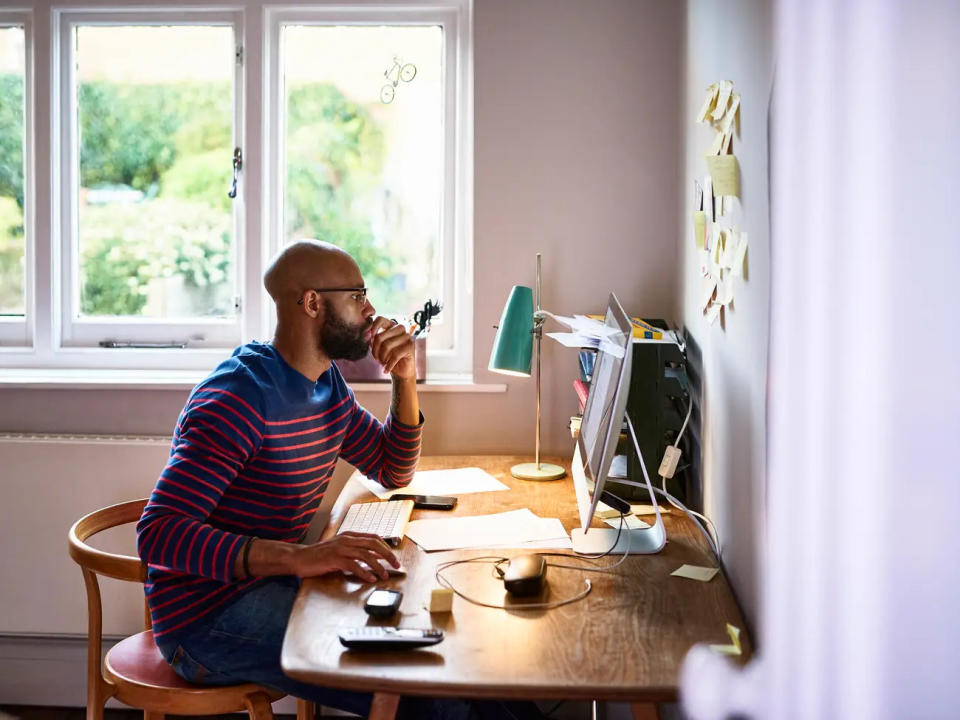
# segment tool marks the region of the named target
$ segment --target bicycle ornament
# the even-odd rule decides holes
[[[382,103],[387,104],[391,103],[394,99],[397,88],[400,82],[410,83],[416,75],[417,69],[415,65],[411,63],[403,63],[397,56],[393,56],[393,65],[388,69],[383,72],[388,81],[381,89],[380,94],[380,99]]]

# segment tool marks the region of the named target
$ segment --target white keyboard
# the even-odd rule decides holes
[[[377,535],[393,546],[398,546],[404,537],[406,527],[414,506],[414,500],[390,500],[355,504],[350,506],[338,530],[338,534],[349,531],[353,532],[368,533]]]

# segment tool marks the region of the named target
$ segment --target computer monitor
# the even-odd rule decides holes
[[[613,461],[626,412],[632,365],[632,324],[615,295],[611,293],[605,315],[603,336],[600,340],[590,385],[574,453],[572,467],[580,514],[581,528],[571,533],[575,551],[591,554],[601,553],[611,549],[615,552],[648,553],[658,552],[665,543],[665,532],[649,479],[645,477],[645,484],[628,479],[618,479],[619,482],[647,487],[656,510],[654,526],[639,529],[590,528]],[[593,485],[592,493],[588,487],[587,474]]]

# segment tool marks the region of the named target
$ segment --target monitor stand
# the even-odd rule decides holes
[[[607,553],[624,555],[629,549],[629,554],[655,554],[663,548],[666,539],[665,530],[661,523],[648,528],[624,529],[620,532],[619,540],[617,540],[618,529],[592,527],[586,532],[581,528],[576,528],[571,531],[572,548],[574,552],[583,554],[596,555]]]
[[[616,541],[618,530],[614,528],[588,527],[587,533],[581,528],[572,529],[571,536],[574,552],[592,555],[597,555],[609,552],[613,554],[624,554],[629,549],[629,554],[653,554],[662,550],[666,543],[666,531],[658,511],[654,525],[648,528],[622,529],[619,540]],[[578,443],[575,443],[571,468],[574,486],[582,524],[588,523],[592,520],[589,516],[591,501]],[[645,487],[653,498],[653,490],[648,482],[638,483],[628,480],[619,480],[621,483]]]

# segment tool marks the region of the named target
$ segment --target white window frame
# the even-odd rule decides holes
[[[135,343],[157,343],[186,342],[190,348],[208,348],[236,346],[241,340],[240,313],[230,319],[201,318],[178,322],[152,318],[79,318],[74,313],[79,311],[78,219],[79,159],[74,43],[75,29],[80,26],[184,26],[207,25],[233,27],[235,45],[242,44],[243,29],[241,13],[228,11],[155,10],[136,11],[59,11],[56,39],[59,45],[58,89],[59,131],[54,156],[59,158],[59,213],[61,232],[59,275],[61,282],[56,285],[55,303],[59,310],[61,347],[95,348],[103,340]],[[238,195],[233,205],[234,283],[242,306],[242,277],[241,262],[244,246],[240,207],[242,200],[238,181]],[[233,147],[243,147],[243,66],[234,63]]]
[[[23,318],[9,317],[0,317],[0,353],[7,356],[12,349],[19,350],[30,346],[33,338],[34,306],[34,276],[32,270],[35,252],[34,153],[34,112],[33,17],[31,11],[16,11],[0,10],[0,28],[22,27],[24,32],[24,138],[23,153],[24,175],[24,227],[25,249],[24,314]]]
[[[310,7],[267,7],[265,11],[263,65],[264,81],[264,157],[270,159],[267,174],[267,187],[271,188],[265,209],[263,235],[267,240],[265,248],[271,255],[277,251],[284,232],[285,138],[281,70],[281,28],[286,25],[318,26],[439,25],[443,33],[443,65],[442,94],[444,106],[444,175],[440,235],[442,264],[441,271],[441,295],[444,305],[442,316],[453,328],[450,349],[431,349],[428,337],[427,373],[430,379],[468,375],[472,372],[473,302],[472,273],[473,242],[472,233],[472,144],[472,56],[470,38],[470,0],[438,0],[413,6],[403,2],[351,5],[319,3]],[[274,319],[272,309],[265,300],[263,311],[272,333]]]
[[[441,24],[444,30],[445,166],[442,235],[444,244],[443,320],[454,322],[453,349],[428,348],[428,380],[439,383],[471,381],[473,359],[473,119],[472,0],[392,0],[320,1],[304,7],[271,2],[210,0],[202,5],[142,5],[136,0],[35,0],[28,9],[0,12],[0,19],[26,27],[26,170],[27,293],[26,318],[12,348],[0,333],[0,367],[59,372],[209,371],[239,343],[273,336],[274,310],[262,286],[262,272],[277,249],[282,220],[280,173],[283,158],[279,150],[278,104],[269,101],[278,94],[279,22],[358,24]],[[244,160],[234,212],[236,247],[237,291],[242,307],[237,328],[182,349],[103,349],[96,345],[102,339],[124,340],[116,323],[98,321],[66,322],[73,283],[63,288],[74,245],[60,228],[70,228],[77,203],[75,159],[64,153],[79,151],[72,143],[73,76],[70,65],[72,26],[94,24],[232,24],[244,55],[235,80],[235,145],[242,148]],[[139,319],[125,326],[138,329],[132,340],[167,342],[190,335],[179,331],[204,326],[203,320],[178,328],[171,323]]]

